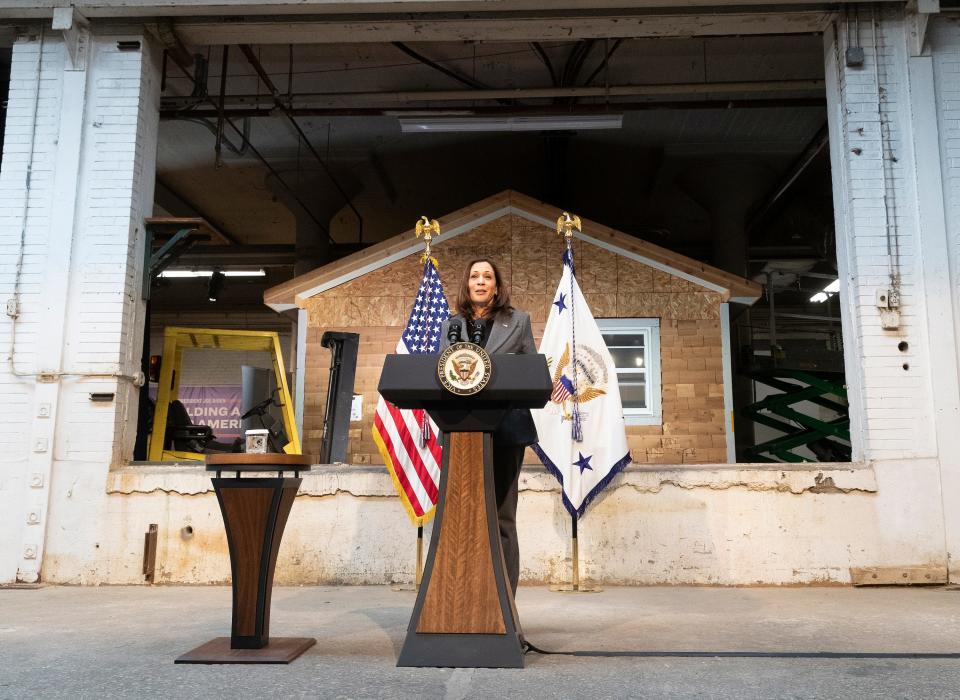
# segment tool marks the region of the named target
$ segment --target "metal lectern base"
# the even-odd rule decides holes
[[[523,651],[517,634],[460,634],[438,633],[408,633],[397,663],[397,667],[454,667],[477,668],[524,668]]]

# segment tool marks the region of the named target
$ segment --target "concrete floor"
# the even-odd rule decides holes
[[[473,698],[770,697],[960,697],[960,590],[946,588],[882,589],[814,588],[613,588],[594,594],[552,593],[543,588],[521,588],[517,603],[527,638],[543,649],[659,652],[898,653],[953,653],[955,658],[838,658],[782,656],[697,656],[595,657],[527,654],[524,670],[400,669],[394,667],[414,599],[414,592],[396,592],[384,587],[326,587],[276,588],[270,629],[275,636],[315,636],[318,644],[289,666],[175,666],[173,659],[210,638],[229,634],[231,593],[228,587],[46,587],[34,590],[0,590],[0,698],[54,698],[385,697]]]

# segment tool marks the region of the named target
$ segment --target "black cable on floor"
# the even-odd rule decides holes
[[[527,640],[523,640],[524,655],[531,652],[543,655],[564,655],[582,657],[620,657],[643,658],[786,658],[793,659],[802,658],[825,659],[960,659],[960,653],[950,652],[831,652],[827,651],[813,652],[717,651],[606,651],[592,650],[550,651],[539,648]]]

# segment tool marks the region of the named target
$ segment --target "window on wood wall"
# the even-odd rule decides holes
[[[661,403],[660,348],[660,323],[658,318],[637,318],[633,319],[597,319],[598,326],[616,367],[624,416],[627,425],[658,425],[662,424]]]

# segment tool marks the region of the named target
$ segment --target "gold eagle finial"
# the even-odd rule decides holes
[[[563,212],[556,222],[556,229],[558,234],[563,234],[568,240],[572,238],[573,234],[573,230],[582,231],[582,225],[580,217],[576,215],[572,215],[567,212]]]
[[[439,221],[435,219],[431,220],[426,216],[422,216],[416,223],[415,228],[415,234],[418,239],[422,235],[425,242],[425,250],[421,260],[424,262],[431,258],[431,242],[434,237],[439,237],[440,233],[440,226]],[[434,265],[438,264],[434,259]]]

